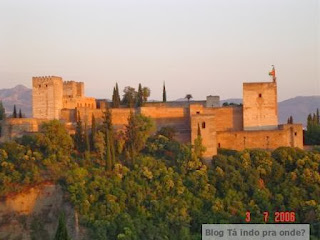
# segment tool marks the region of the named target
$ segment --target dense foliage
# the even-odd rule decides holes
[[[0,194],[4,195],[13,191],[19,191],[21,187],[47,180],[59,181],[65,189],[70,200],[80,215],[81,224],[89,229],[90,239],[201,239],[201,223],[245,223],[246,211],[250,210],[252,222],[263,223],[263,211],[296,211],[296,222],[307,223],[320,222],[320,177],[319,172],[320,152],[309,152],[293,148],[279,148],[271,152],[260,150],[246,150],[241,152],[222,150],[213,159],[210,168],[201,161],[201,134],[193,146],[185,145],[174,140],[174,129],[167,127],[152,135],[153,124],[151,120],[142,115],[131,115],[125,131],[115,132],[112,125],[110,113],[106,112],[104,123],[96,128],[89,144],[95,148],[85,149],[85,154],[78,149],[76,137],[72,139],[62,125],[56,120],[43,125],[39,134],[32,136],[26,136],[15,141],[4,143],[0,145]],[[93,134],[83,127],[80,132],[88,131],[87,135]],[[312,231],[320,231],[315,227]],[[272,216],[268,222],[273,222]]]
[[[317,109],[316,113],[310,114],[308,115],[307,122],[307,129],[304,134],[305,140],[305,144],[310,145],[320,145],[320,120],[319,109]]]

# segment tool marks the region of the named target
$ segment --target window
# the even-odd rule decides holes
[[[205,129],[206,127],[206,123],[204,122],[202,122],[202,128]]]
[[[200,114],[200,111],[195,112],[198,114]]]
[[[295,132],[295,136],[297,136],[297,132]]]
[[[261,92],[260,94],[259,92],[259,98],[263,97],[262,96]]]
[[[41,88],[41,85],[39,83],[38,87]]]
[[[221,148],[221,144],[219,142],[218,144],[218,148]]]

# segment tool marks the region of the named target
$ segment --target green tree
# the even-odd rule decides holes
[[[20,108],[19,111],[19,116],[18,114],[19,118],[23,118],[22,112]]]
[[[113,90],[112,101],[112,107],[115,108],[119,108],[120,106],[120,97],[119,92],[118,85],[116,82],[116,85]]]
[[[80,114],[78,111],[77,118],[75,133],[74,138],[75,146],[78,152],[83,153],[85,150],[85,138],[84,133],[83,126]]]
[[[137,107],[141,107],[142,106],[144,101],[143,100],[143,92],[141,84],[139,83],[138,91],[137,94],[136,103]]]
[[[115,145],[113,129],[112,122],[112,118],[111,113],[109,109],[107,109],[104,115],[103,130],[105,138],[104,140],[106,148],[105,151],[106,164],[106,168],[107,170],[111,170],[113,167],[116,161],[115,150]]]
[[[147,139],[154,128],[154,124],[151,119],[141,114],[133,114],[132,111],[128,119],[128,124],[126,127],[126,137],[125,150],[127,154],[127,157],[131,160],[131,164],[135,163],[134,162],[134,159],[137,155],[144,147]]]
[[[0,101],[0,121],[5,119],[5,109],[3,105],[2,101]]]
[[[66,129],[64,125],[62,124],[57,120],[52,120],[48,122],[44,122],[40,127],[40,132],[37,137],[37,143],[43,153],[48,156],[50,155],[54,155],[58,157],[58,158],[64,156],[69,156],[73,147],[73,143],[72,139]]]
[[[137,92],[134,90],[136,89],[128,86],[126,87],[125,88],[123,92],[124,92],[124,93],[122,101],[122,104],[127,106],[131,108],[135,106],[137,96]]]
[[[94,114],[92,114],[91,126],[90,141],[90,146],[92,147],[90,147],[92,151],[95,151],[95,138],[97,131],[96,121],[95,118]]]
[[[71,238],[69,236],[67,229],[65,217],[64,213],[61,213],[59,217],[59,221],[58,225],[54,239],[55,240],[71,240]]]
[[[16,105],[14,105],[13,113],[12,117],[13,115],[13,118],[17,118],[17,114]]]
[[[143,87],[142,90],[143,101],[144,103],[147,102],[148,98],[149,97],[151,92],[149,88],[147,87]]]
[[[163,102],[167,102],[167,96],[166,91],[165,82],[163,85]]]
[[[84,147],[85,151],[89,152],[91,151],[90,148],[90,139],[89,137],[87,124],[85,121],[84,136]]]

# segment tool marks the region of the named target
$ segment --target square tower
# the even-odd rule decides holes
[[[62,103],[63,93],[63,82],[61,77],[51,76],[44,77],[33,77],[32,80],[33,85],[32,96],[32,104],[33,118],[44,119],[60,119],[60,117],[63,101]]]
[[[276,82],[260,82],[256,83],[243,83],[243,122],[244,130],[270,130],[278,128],[278,120],[277,97],[277,87]]]

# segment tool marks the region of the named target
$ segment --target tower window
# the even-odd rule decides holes
[[[204,122],[202,122],[202,128],[205,129],[206,127],[206,123]]]
[[[259,98],[263,97],[262,96],[261,92],[260,94],[259,92]]]
[[[297,132],[295,132],[295,136],[297,136]]]
[[[218,144],[218,148],[221,148],[221,144],[219,142]]]

